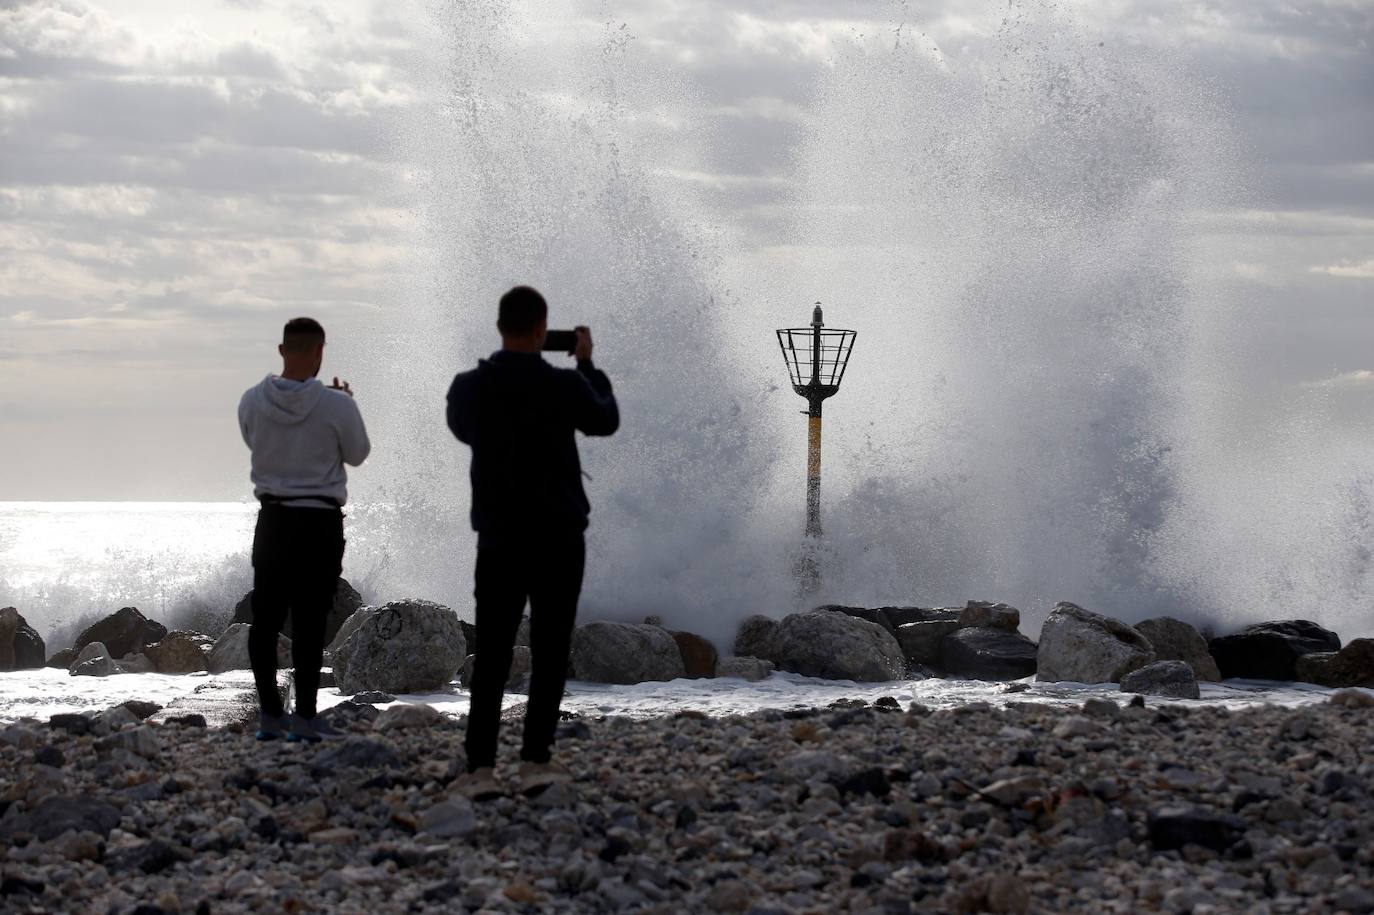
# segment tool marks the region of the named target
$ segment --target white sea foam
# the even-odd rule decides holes
[[[713,715],[746,714],[762,710],[823,707],[839,699],[858,699],[870,702],[884,696],[894,697],[904,708],[913,701],[934,708],[947,708],[971,702],[1031,702],[1063,707],[1077,706],[1092,695],[1124,702],[1128,697],[1112,684],[1040,684],[1028,679],[1009,689],[1008,684],[936,679],[870,684],[815,679],[787,673],[778,673],[755,683],[734,679],[679,680],[622,686],[570,681],[562,709],[585,716],[618,715],[649,718],[691,709]],[[0,721],[31,717],[43,720],[56,713],[100,710],[131,699],[149,700],[168,707],[211,684],[225,697],[252,690],[251,673],[239,670],[221,675],[190,675],[124,674],[106,678],[72,677],[63,669],[0,673]],[[1216,684],[1202,684],[1202,699],[1194,701],[1150,699],[1150,703],[1175,702],[1243,708],[1258,705],[1297,706],[1325,701],[1333,691],[1308,684],[1234,680]],[[451,716],[467,715],[469,692],[456,686],[447,692],[395,696],[395,703],[425,703]],[[323,710],[348,699],[332,687],[320,690],[319,707]],[[507,694],[503,703],[509,708],[524,701],[524,695]]]

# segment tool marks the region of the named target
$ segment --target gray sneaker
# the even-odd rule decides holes
[[[290,717],[290,727],[287,739],[292,742],[306,742],[315,743],[325,740],[339,739],[345,735],[319,716],[308,718],[293,713]]]
[[[267,741],[285,738],[287,734],[287,724],[285,718],[271,715],[260,709],[259,718],[259,724],[256,734],[257,741]]]

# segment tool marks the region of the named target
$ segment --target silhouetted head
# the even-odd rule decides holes
[[[503,348],[520,352],[541,352],[547,334],[547,320],[548,310],[546,301],[538,291],[528,286],[516,286],[502,296],[499,303],[497,326],[502,336]]]
[[[282,342],[278,347],[284,363],[282,377],[300,380],[316,377],[322,364],[325,341],[325,330],[316,320],[307,317],[293,318],[284,325]]]

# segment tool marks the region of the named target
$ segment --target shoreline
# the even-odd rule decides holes
[[[1351,690],[1353,708],[1327,702],[1296,708],[1155,702],[1134,706],[1094,697],[1072,709],[1012,700],[1001,707],[978,701],[951,709],[860,707],[760,711],[751,715],[575,718],[561,725],[558,752],[576,780],[537,799],[510,798],[474,805],[445,793],[462,764],[462,721],[412,707],[378,710],[349,701],[326,712],[350,736],[318,747],[257,743],[239,729],[131,720],[107,736],[78,735],[42,722],[0,728],[4,903],[16,911],[130,911],[140,903],[169,911],[239,912],[324,909],[343,913],[451,911],[1028,912],[1364,912],[1374,908],[1374,820],[1367,816],[1374,780],[1372,694]],[[502,731],[503,770],[515,759],[519,727]]]

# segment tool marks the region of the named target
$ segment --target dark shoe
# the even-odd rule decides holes
[[[283,738],[287,736],[287,727],[285,718],[271,715],[260,710],[258,730],[256,732],[256,740],[261,741],[269,741]]]
[[[306,718],[297,714],[291,714],[290,719],[290,731],[287,737],[288,741],[317,743],[323,740],[341,739],[344,735],[325,720],[319,717]]]

